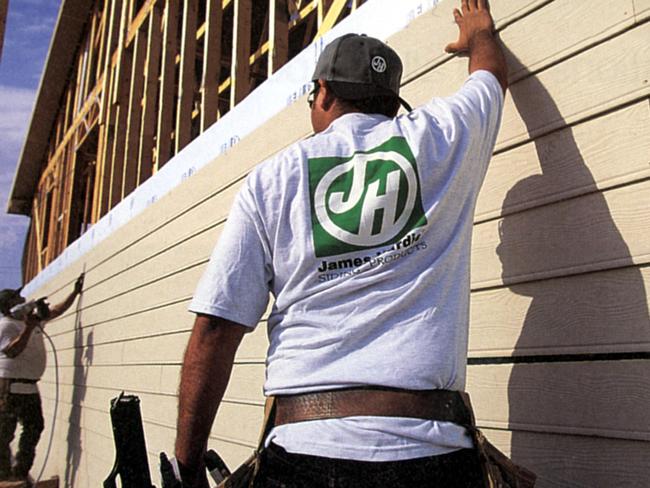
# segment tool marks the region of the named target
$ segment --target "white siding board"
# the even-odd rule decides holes
[[[606,0],[592,2],[594,10],[600,13],[588,22],[584,22],[584,11],[575,7],[571,0],[560,0],[553,2],[546,0],[521,1],[517,0],[503,0],[490,5],[497,29],[501,29],[501,37],[507,44],[511,37],[510,33],[514,28],[520,35],[543,36],[543,43],[529,42],[525,53],[527,57],[524,61],[537,67],[542,63],[552,61],[576,48],[587,40],[592,40],[612,31],[617,31],[632,23],[633,17],[632,0],[613,2]],[[391,37],[388,42],[402,57],[404,65],[403,81],[407,83],[451,57],[444,52],[444,47],[458,36],[458,30],[453,21],[453,11],[458,5],[452,1],[440,2],[433,10],[416,19],[403,31]],[[421,43],[413,42],[413,38],[424,39],[432,49],[423,49]],[[560,32],[551,39],[546,35],[549,27]],[[519,19],[513,29],[506,25],[512,23],[515,19]]]
[[[502,126],[496,147],[503,147],[549,131],[647,95],[650,91],[647,74],[650,70],[650,44],[646,41],[650,36],[650,24],[643,24],[562,63],[521,81],[513,86],[506,101]],[[508,46],[516,57],[521,46]]]
[[[650,200],[650,180],[639,183],[552,204],[477,225],[474,229],[472,256],[472,288],[477,289],[539,279],[626,266],[635,263],[647,263],[650,256],[650,243],[647,238],[647,230],[650,226],[650,215],[647,204]],[[525,192],[527,187],[524,183],[516,191]]]
[[[197,242],[204,238],[214,241],[214,228],[225,221],[229,210],[239,185],[229,188],[224,192],[217,195],[190,209],[182,218],[173,220],[160,229],[146,235],[135,243],[127,246],[110,261],[110,267],[106,266],[102,267],[93,273],[95,282],[100,286],[113,279],[118,280],[123,280],[123,273],[159,258],[172,263],[179,263],[178,258],[173,256],[168,257],[168,253],[172,252],[175,248],[186,245],[188,241]],[[210,252],[201,251],[200,256],[206,256]],[[189,253],[185,261],[194,254]],[[204,234],[211,235],[206,238]]]
[[[166,247],[163,252],[145,253],[134,255],[139,261],[119,268],[121,272],[95,288],[89,291],[86,308],[90,309],[96,303],[111,299],[114,295],[116,290],[129,291],[152,284],[159,280],[172,276],[199,262],[205,262],[209,257],[217,237],[222,228],[208,228],[207,232],[200,232],[180,241],[176,246]]]
[[[186,300],[192,295],[199,279],[202,274],[205,262],[201,261],[194,265],[190,265],[185,269],[174,272],[157,280],[131,290],[127,293],[117,295],[84,310],[85,321],[90,324],[100,321],[113,320],[148,310],[152,308],[164,306],[175,301]],[[121,327],[118,321],[113,327]]]
[[[137,364],[154,362],[159,363],[178,363],[182,361],[183,355],[190,335],[189,331],[187,332],[173,334],[129,341],[124,343],[124,355],[123,360],[124,364]]]
[[[263,407],[259,405],[241,404],[224,402],[220,407],[214,424],[212,430],[212,435],[218,438],[233,440],[243,444],[248,444],[253,445],[259,437],[264,413]]]
[[[520,284],[507,288],[490,289],[472,293],[471,299],[470,318],[469,357],[509,356],[517,355],[643,352],[650,350],[650,321],[649,314],[650,267],[639,268],[629,267],[607,271]]]
[[[103,322],[91,327],[88,333],[92,333],[92,343],[88,340],[83,344],[97,345],[116,340],[129,340],[184,330],[189,330],[195,316],[187,311],[188,300],[185,300],[156,308],[151,309],[112,321]],[[119,327],[114,325],[119,320]]]
[[[490,163],[477,203],[476,222],[550,203],[578,195],[628,183],[650,176],[650,105],[646,99],[636,104],[572,127],[568,127],[507,151],[495,155]],[[529,178],[530,183],[525,194],[507,195],[519,181]]]
[[[154,365],[120,366],[98,366],[87,368],[87,375],[82,379],[81,383],[91,385],[98,388],[124,390],[129,393],[136,394],[143,392],[147,392],[156,393],[161,391],[161,378],[162,366]],[[71,383],[72,373],[72,368],[62,368],[62,372],[69,370],[63,380],[64,382]],[[178,381],[176,381],[173,390],[177,390]]]
[[[241,344],[236,357],[238,361],[242,361],[251,362],[251,361],[264,362],[267,354],[268,347],[267,322],[262,322],[251,332],[247,334]]]
[[[641,360],[621,360],[619,361],[570,362],[468,366],[467,375],[467,389],[471,396],[479,426],[494,428],[604,437],[650,441],[650,418],[647,414],[647,407],[650,402],[650,362]]]
[[[650,16],[650,0],[634,0],[634,5],[636,21],[639,22],[648,19]]]
[[[650,93],[647,74],[650,70],[650,45],[645,41],[650,35],[650,24],[643,24],[606,42],[512,85],[506,99],[502,123],[497,142],[497,150],[502,150],[515,144],[527,141],[554,130],[641,98]],[[403,97],[415,104],[423,103],[431,98],[433,94],[446,96],[455,92],[466,77],[466,60],[454,59],[419,78],[416,83],[408,84],[403,90]],[[508,46],[514,57],[521,50],[525,50],[528,44]]]
[[[647,461],[650,456],[650,444],[645,442],[582,436],[543,434],[528,432],[513,432],[488,429],[482,430],[491,442],[513,457],[515,461],[534,471],[538,476],[536,488],[611,488],[615,487],[646,488],[650,473],[650,466]]]
[[[584,8],[577,7],[575,0],[555,0],[542,8],[521,19],[511,28],[504,29],[499,35],[505,46],[527,46],[516,51],[516,59],[509,59],[511,78],[517,79],[527,71],[533,72],[604,39],[633,25],[634,21],[634,9],[632,0],[590,0],[589,7],[596,14],[589,15],[587,21]],[[523,71],[515,66],[526,67]],[[495,2],[496,6],[501,2]]]
[[[265,368],[264,364],[258,364],[252,363],[250,364],[235,364],[232,373],[231,380],[225,393],[224,397],[227,401],[245,403],[256,405],[264,405],[263,386],[265,377],[264,372]]]

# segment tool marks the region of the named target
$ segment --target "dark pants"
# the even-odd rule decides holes
[[[40,394],[20,394],[6,393],[4,401],[0,401],[0,479],[7,479],[11,474],[10,444],[13,439],[18,421],[22,426],[22,432],[19,440],[18,449],[15,459],[16,463],[13,470],[13,475],[21,478],[27,476],[34,460],[36,447],[44,427]]]
[[[336,459],[288,453],[279,446],[272,444],[263,454],[261,468],[254,488],[421,488],[479,488],[483,486],[481,469],[477,453],[474,449],[464,449],[448,454],[402,461],[380,462],[368,462]]]

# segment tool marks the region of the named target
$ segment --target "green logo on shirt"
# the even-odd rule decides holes
[[[334,255],[391,244],[402,238],[412,229],[426,225],[426,219],[423,212],[416,161],[405,139],[401,137],[394,137],[372,150],[356,153],[349,157],[329,157],[308,159],[313,238],[317,257]]]

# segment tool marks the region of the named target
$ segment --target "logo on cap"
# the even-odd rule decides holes
[[[330,256],[394,243],[414,228],[424,226],[426,222],[421,202],[418,174],[414,156],[404,138],[396,137],[369,151],[356,153],[350,158],[318,158],[309,160],[309,173],[312,213],[312,226],[316,256]]]
[[[381,73],[385,72],[387,68],[387,64],[385,59],[383,57],[379,56],[375,56],[372,60],[371,62],[371,66],[373,70],[379,73]]]

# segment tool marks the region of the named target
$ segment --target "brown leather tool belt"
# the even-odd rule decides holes
[[[11,383],[33,384],[35,384],[39,381],[38,380],[30,379],[23,379],[11,378],[7,380]]]
[[[408,390],[369,386],[284,396],[276,396],[274,426],[297,422],[356,416],[380,416],[413,418],[451,422],[466,426],[474,426],[474,419],[468,396],[462,392],[443,390]]]

